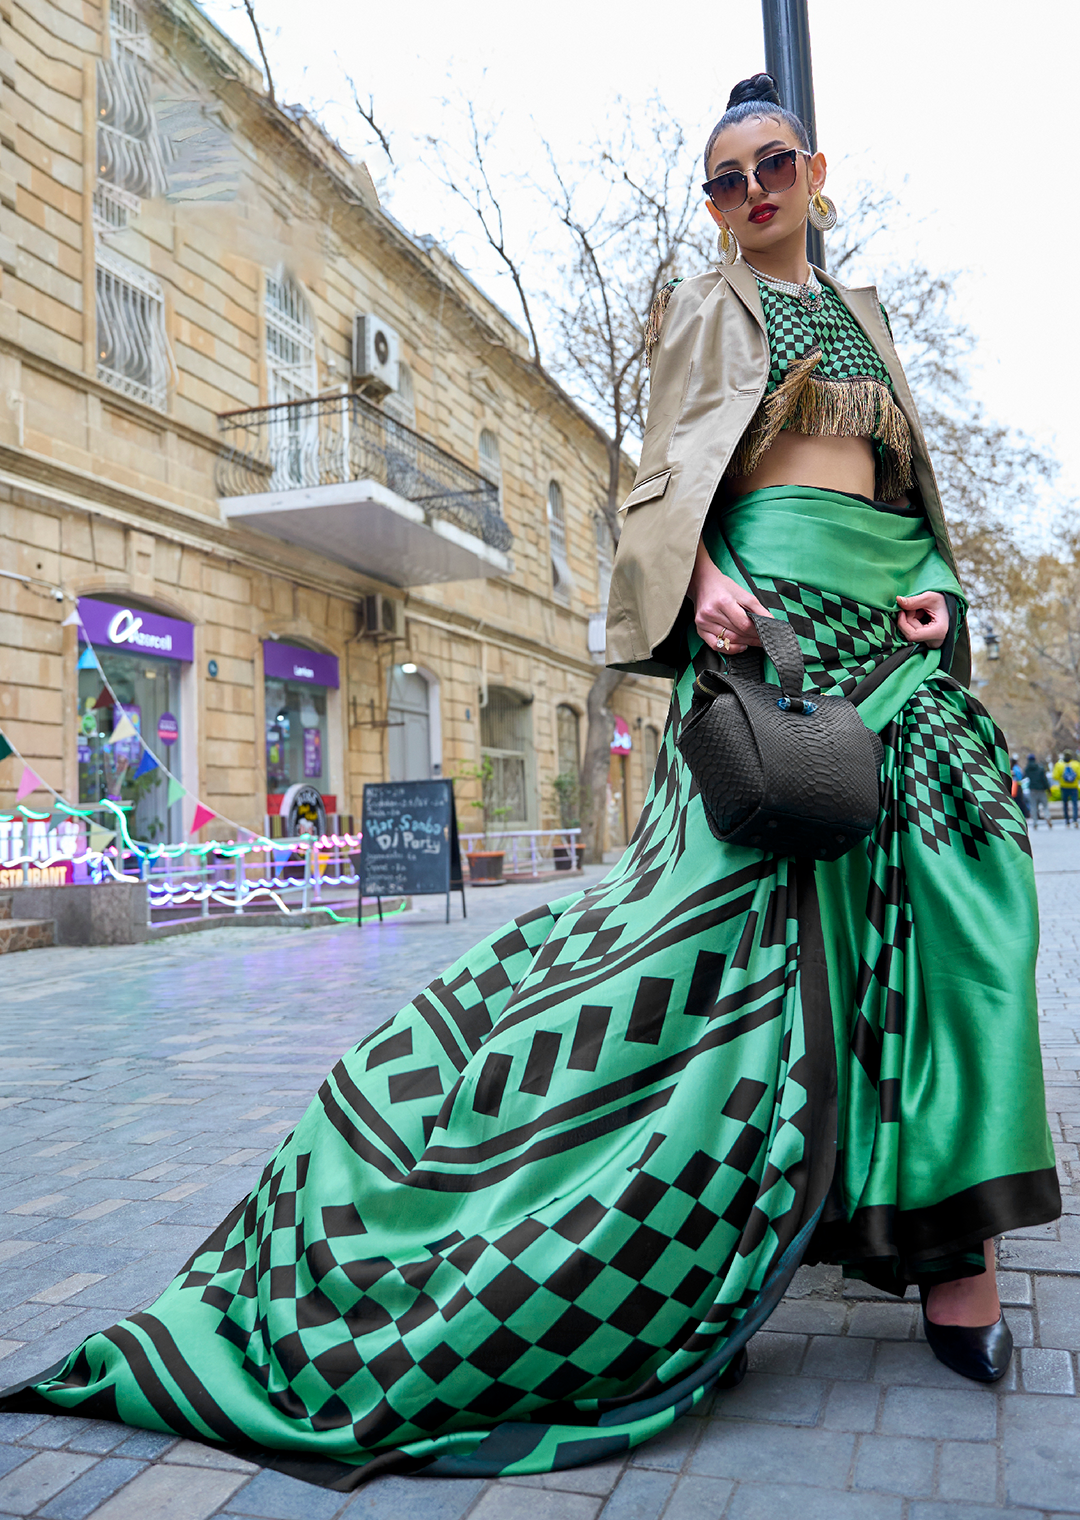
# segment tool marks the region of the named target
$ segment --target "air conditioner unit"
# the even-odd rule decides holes
[[[404,603],[381,594],[370,594],[360,601],[361,634],[366,638],[386,640],[404,638]]]
[[[396,331],[372,313],[354,315],[352,371],[354,379],[383,394],[398,391],[400,340]]]

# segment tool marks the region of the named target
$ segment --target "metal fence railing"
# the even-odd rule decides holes
[[[580,865],[581,843],[581,828],[542,830],[489,830],[485,833],[465,834],[460,835],[463,854],[481,850],[500,850],[504,852],[504,876],[540,877],[553,871],[577,869]]]
[[[514,538],[500,511],[498,487],[461,461],[359,396],[351,392],[219,414],[218,428],[227,446],[217,465],[216,482],[219,495],[225,498],[373,479],[421,508],[432,517],[452,522],[496,550],[509,552]]]

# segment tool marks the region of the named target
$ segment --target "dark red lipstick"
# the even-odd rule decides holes
[[[749,215],[748,219],[751,223],[762,224],[769,222],[775,215],[779,208],[769,203],[765,203],[755,208]]]

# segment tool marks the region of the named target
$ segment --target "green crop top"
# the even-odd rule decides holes
[[[891,378],[886,365],[851,313],[831,288],[823,284],[811,310],[799,296],[782,293],[757,280],[770,348],[770,370],[764,398],[730,460],[726,476],[750,476],[782,430],[817,436],[867,437],[874,443],[876,458],[876,499],[891,502],[904,495],[912,486],[911,437],[908,423],[894,398]],[[647,352],[654,346],[674,282],[659,293],[646,333]]]

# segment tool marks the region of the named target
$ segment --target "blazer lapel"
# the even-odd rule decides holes
[[[767,333],[763,309],[756,279],[744,263],[740,259],[730,266],[720,266],[720,272],[736,293],[754,318],[763,333]]]

